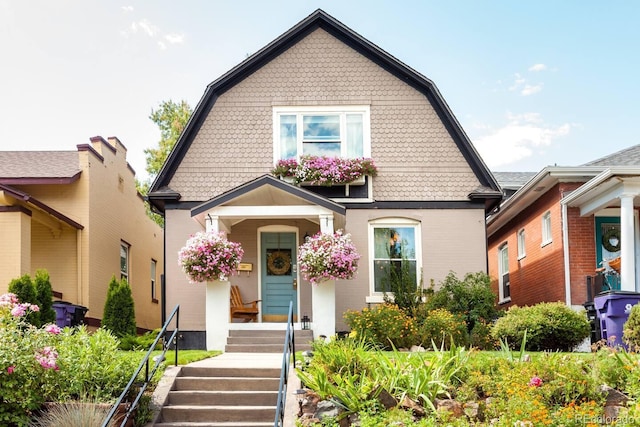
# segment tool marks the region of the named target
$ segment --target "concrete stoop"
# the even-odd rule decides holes
[[[225,348],[225,352],[258,353],[282,353],[286,332],[283,330],[253,330],[243,329],[241,330],[230,330]],[[302,351],[311,350],[311,343],[313,339],[313,331],[309,330],[295,330],[295,351]]]
[[[199,367],[195,366],[183,366],[175,378],[160,412],[158,420],[152,425],[160,427],[182,426],[217,427],[250,427],[273,426],[275,417],[280,374],[280,369],[276,368]]]

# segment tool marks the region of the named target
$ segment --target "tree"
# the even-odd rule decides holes
[[[161,103],[158,109],[152,111],[149,117],[159,128],[161,133],[161,138],[156,148],[148,148],[144,150],[147,165],[146,170],[149,175],[149,179],[143,182],[136,181],[137,191],[144,196],[147,196],[150,184],[156,177],[177,141],[192,114],[192,109],[184,99],[178,103],[168,100]],[[164,221],[162,217],[152,211],[148,203],[146,203],[147,215],[161,226],[164,226]]]
[[[105,329],[110,330],[113,334],[119,338],[129,335],[136,335],[137,330],[136,326],[135,317],[134,301],[132,296],[131,289],[126,279],[116,280],[115,276],[112,276],[107,293],[107,298],[105,303],[101,325]]]
[[[56,313],[53,307],[53,293],[49,275],[47,271],[43,269],[36,270],[36,275],[33,283],[35,287],[36,297],[40,310],[40,320],[43,325],[56,322]]]

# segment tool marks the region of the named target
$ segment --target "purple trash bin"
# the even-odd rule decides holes
[[[606,340],[608,345],[612,347],[622,347],[627,348],[623,341],[623,330],[624,324],[627,320],[632,307],[640,301],[640,293],[620,291],[613,291],[608,293],[598,295],[594,299],[594,303],[600,323],[602,339]]]

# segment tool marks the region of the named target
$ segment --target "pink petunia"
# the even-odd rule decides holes
[[[43,329],[47,332],[56,335],[61,333],[61,328],[59,327],[55,324],[49,324]]]
[[[15,366],[12,365],[12,366],[7,367],[7,372],[8,374],[12,374],[15,370]]]
[[[530,380],[529,382],[529,386],[535,387],[539,387],[541,386],[543,382],[541,378],[537,376],[533,376]]]

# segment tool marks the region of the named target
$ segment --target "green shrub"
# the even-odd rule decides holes
[[[102,327],[109,330],[117,337],[123,337],[129,335],[136,335],[137,331],[135,319],[134,301],[132,295],[130,287],[125,278],[118,282],[113,275],[107,293],[107,297],[104,308],[103,317],[101,324]]]
[[[138,365],[140,358],[137,353],[129,353],[118,351],[119,341],[110,331],[101,328],[90,334],[84,325],[74,328],[65,328],[58,337],[59,341],[57,345],[59,370],[55,379],[57,385],[46,398],[51,401],[86,400],[98,402],[111,402],[118,397],[127,384]]]
[[[142,350],[147,351],[151,346],[155,340],[157,336],[161,329],[155,329],[157,330],[146,332],[145,334],[137,336],[135,335],[129,335],[125,336],[120,339],[120,350],[128,351],[135,350]],[[154,350],[162,350],[162,341],[159,341]]]
[[[368,342],[383,349],[400,348],[406,348],[417,343],[417,330],[415,320],[394,304],[381,304],[371,308],[365,308],[360,311],[354,311],[350,310],[344,313],[344,317],[346,322],[359,339],[363,339]]]
[[[29,275],[25,274],[19,278],[13,280],[9,283],[8,292],[15,294],[20,302],[38,305],[38,301],[35,288]],[[27,322],[37,327],[41,326],[40,316],[39,312],[31,311],[27,313],[26,318]]]
[[[499,347],[499,343],[491,334],[492,324],[484,320],[479,320],[481,321],[476,322],[470,334],[469,343],[471,346],[480,350],[494,350]]]
[[[463,316],[469,333],[473,330],[477,322],[487,321],[491,321],[499,317],[500,313],[495,307],[496,297],[491,288],[490,276],[482,272],[466,274],[463,280],[458,279],[454,273],[450,272],[439,286],[439,288],[426,302],[428,310],[443,308],[454,314],[459,314]]]
[[[436,347],[432,349],[444,348],[449,349],[452,343],[458,346],[465,346],[467,339],[466,325],[461,316],[457,316],[453,314],[445,309],[435,309],[427,312],[425,316],[416,317],[418,332],[419,341],[424,348]]]
[[[590,335],[590,325],[584,313],[579,313],[562,303],[558,302],[551,303],[540,303],[534,306],[524,307],[512,306],[502,318],[498,319],[492,330],[492,336],[499,340],[506,340],[510,348],[519,348],[522,342],[525,331],[527,330],[526,349],[532,351],[556,350],[569,351]]]
[[[36,270],[36,275],[33,282],[35,289],[37,303],[40,309],[40,320],[42,325],[50,323],[55,323],[56,319],[56,313],[53,307],[53,293],[49,275],[47,271],[43,269]]]
[[[629,316],[623,327],[623,341],[628,345],[631,350],[635,350],[640,349],[640,304],[635,304],[632,308],[629,314]]]

